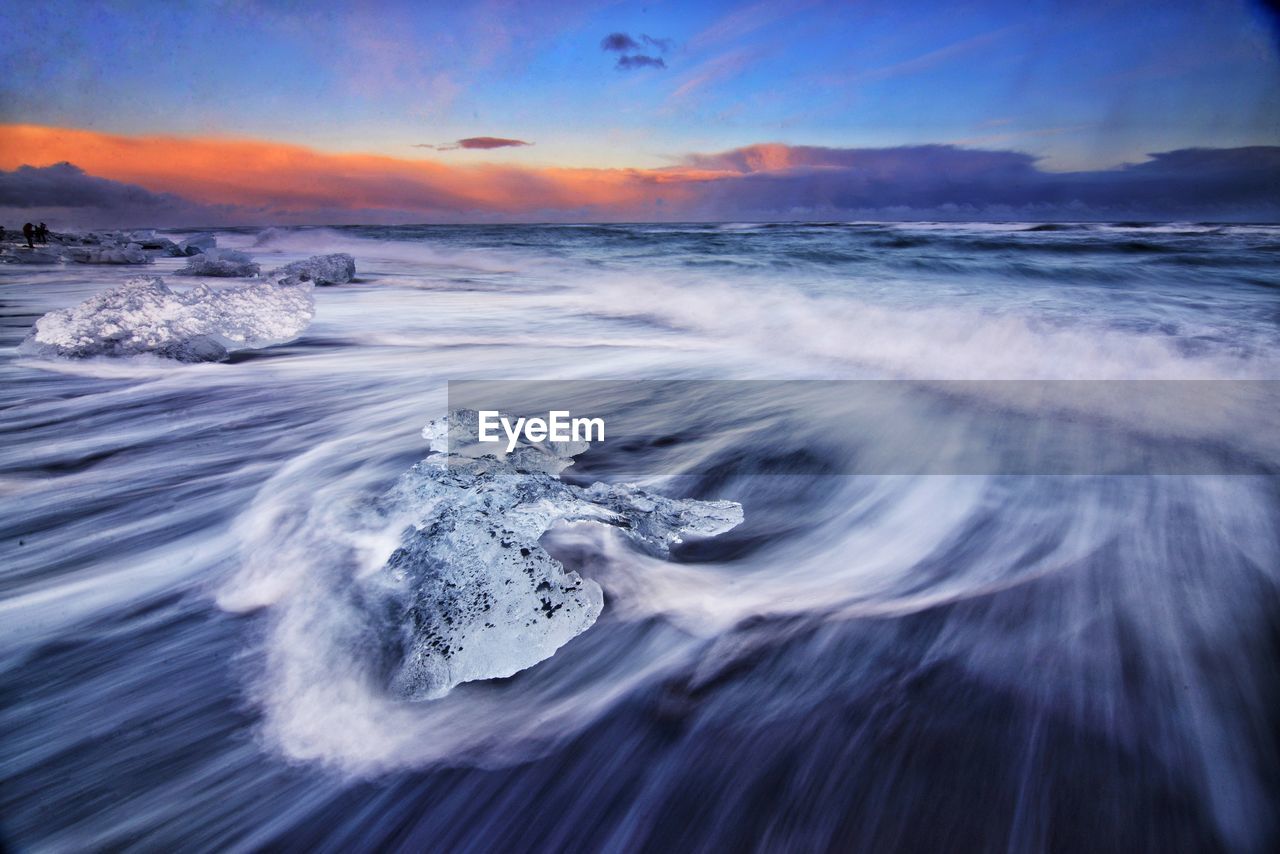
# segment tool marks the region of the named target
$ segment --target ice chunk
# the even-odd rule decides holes
[[[26,354],[72,357],[113,356],[152,354],[184,361],[215,361],[225,358],[230,350],[262,347],[291,340],[305,329],[315,312],[310,285],[275,285],[264,283],[216,290],[204,284],[186,293],[171,291],[160,277],[140,277],[94,296],[76,306],[51,312],[38,319],[19,349]]]
[[[237,250],[212,248],[190,257],[184,267],[176,271],[176,275],[220,277],[243,277],[256,276],[261,268],[246,254]]]
[[[104,246],[96,248],[78,247],[72,247],[67,250],[67,256],[74,262],[85,264],[131,265],[140,265],[152,263],[153,258],[143,250],[141,246],[135,243],[131,243],[123,246]]]
[[[0,261],[7,263],[36,264],[59,264],[62,260],[64,255],[57,249],[32,249],[20,248],[0,253]]]
[[[320,286],[343,284],[352,281],[355,276],[355,259],[350,254],[336,253],[327,255],[315,256],[303,261],[294,262],[271,271],[266,275],[270,278],[285,282],[293,282],[310,281]]]
[[[134,242],[142,242],[134,240],[132,233],[116,231],[91,231],[82,233],[64,233],[56,235],[64,244],[71,245],[76,244],[90,246],[124,246]]]
[[[167,238],[157,236],[153,230],[134,231],[131,236],[131,241],[140,245],[144,250],[161,252],[172,257],[178,257],[186,254],[174,241]]]
[[[216,237],[211,233],[200,233],[189,237],[179,243],[178,245],[183,254],[189,256],[197,254],[211,249],[216,248]]]
[[[567,570],[538,545],[539,537],[557,521],[593,521],[616,527],[652,554],[665,555],[669,546],[688,533],[711,536],[734,527],[742,521],[741,506],[729,501],[680,500],[652,494],[632,485],[596,485],[586,489],[561,481],[557,475],[588,442],[524,444],[507,456],[475,455],[476,446],[459,447],[459,435],[474,435],[475,411],[457,411],[423,431],[438,451],[447,440],[451,451],[433,454],[406,474],[388,499],[389,511],[409,512],[414,521],[381,573],[368,580],[369,601],[380,602],[377,612],[389,616],[400,637],[390,668],[389,686],[397,695],[416,700],[438,698],[465,681],[509,676],[552,656],[559,647],[591,627],[604,607],[600,585]]]
[[[82,263],[130,264],[148,263],[138,251],[177,256],[186,254],[172,240],[155,235],[154,230],[141,230],[130,232],[109,231],[76,233],[51,233],[50,239],[66,248],[65,258]]]

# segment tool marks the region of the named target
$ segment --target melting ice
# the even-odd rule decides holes
[[[733,502],[672,499],[627,484],[580,487],[561,481],[557,475],[590,445],[586,442],[525,443],[500,459],[474,443],[477,412],[460,409],[424,430],[435,452],[404,475],[387,500],[392,513],[411,507],[415,519],[381,573],[369,579],[373,601],[386,597],[380,610],[400,631],[398,660],[392,662],[390,685],[395,693],[414,700],[438,698],[465,681],[509,676],[552,656],[559,647],[591,627],[604,607],[600,585],[566,569],[539,546],[538,540],[555,522],[594,522],[616,527],[642,548],[661,557],[686,534],[713,536],[735,527],[743,520],[741,506]]]
[[[348,253],[335,253],[311,257],[305,260],[294,262],[269,272],[268,277],[281,281],[292,283],[308,281],[320,286],[343,284],[352,281],[355,276],[355,259]]]
[[[186,265],[177,271],[177,275],[220,277],[247,277],[256,276],[260,271],[260,266],[245,253],[231,249],[209,248],[188,258]]]
[[[160,277],[137,277],[120,286],[97,294],[75,306],[50,312],[38,319],[19,348],[25,354],[68,357],[117,356],[151,354],[183,361],[216,361],[225,358],[230,350],[260,348],[296,338],[310,324],[315,308],[309,282],[297,285],[262,283],[222,289],[201,285],[187,292],[173,292]]]

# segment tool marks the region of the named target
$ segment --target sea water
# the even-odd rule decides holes
[[[314,291],[316,318],[297,340],[190,365],[147,356],[74,360],[21,355],[16,348],[37,318],[121,284],[139,269],[78,265],[0,266],[0,839],[18,849],[310,849],[553,850],[914,849],[1269,850],[1277,841],[1280,768],[1280,497],[1272,445],[1252,425],[1187,440],[1221,454],[1257,454],[1257,475],[851,474],[842,450],[790,442],[764,421],[646,449],[654,473],[648,488],[742,505],[740,526],[656,558],[599,526],[553,528],[542,543],[564,566],[604,589],[600,618],[550,658],[509,678],[462,683],[440,699],[407,703],[361,663],[385,641],[353,615],[347,591],[380,572],[398,537],[358,521],[428,449],[421,429],[446,411],[449,380],[661,380],[1280,380],[1280,227],[1191,224],[787,224],[244,228],[217,232],[218,246],[245,251],[265,269],[331,251],[356,257],[357,281]],[[141,271],[182,289],[181,259],[161,258]],[[1000,450],[1010,435],[967,425],[964,441]]]

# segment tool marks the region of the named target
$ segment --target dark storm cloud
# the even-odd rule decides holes
[[[157,193],[140,186],[91,175],[68,161],[44,167],[21,166],[11,171],[0,170],[0,214],[5,220],[16,219],[46,220],[56,227],[65,225],[119,228],[179,223],[209,225],[270,222],[278,218],[279,212],[248,206],[201,204],[171,193]]]
[[[521,147],[534,145],[533,143],[519,139],[482,136],[461,139],[454,142],[439,145],[423,144],[417,144],[412,147],[425,148],[442,151],[462,149],[487,150],[508,147]]]
[[[617,32],[607,35],[601,42],[601,49],[605,51],[622,52],[637,50],[642,46],[628,34]]]
[[[73,164],[64,162],[45,167],[22,166],[12,171],[0,171],[0,207],[21,208],[65,207],[72,208],[122,208],[163,211],[188,205],[184,200],[169,194],[157,194],[138,186],[89,175]]]
[[[1095,219],[1252,219],[1275,222],[1280,216],[1280,147],[1265,146],[1229,149],[1184,149],[1153,154],[1148,161],[1111,170],[1059,173],[1041,170],[1033,156],[1017,152],[963,149],[943,144],[875,149],[850,149],[763,144],[712,155],[692,155],[685,160],[691,168],[729,173],[702,186],[697,204],[700,210],[773,218],[839,214],[894,219],[962,218]]]
[[[619,57],[616,64],[616,68],[620,70],[630,70],[649,67],[665,69],[667,67],[665,62],[662,58],[639,54],[635,55],[626,55]]]

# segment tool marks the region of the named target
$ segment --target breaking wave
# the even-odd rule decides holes
[[[36,359],[15,349],[35,321],[123,285],[126,269],[5,265],[0,464],[5,703],[0,804],[18,847],[267,847],[327,839],[450,847],[737,848],[990,848],[1083,847],[1266,850],[1277,836],[1277,622],[1280,496],[1274,476],[842,476],[858,444],[809,441],[845,426],[822,412],[802,437],[748,417],[727,435],[673,434],[639,447],[670,474],[596,488],[571,468],[494,490],[493,501],[524,508],[527,529],[480,524],[470,510],[492,483],[464,467],[451,482],[419,466],[431,450],[419,428],[445,413],[448,379],[895,379],[923,385],[943,379],[1280,379],[1273,276],[1261,261],[1276,235],[1260,227],[1092,225],[1026,232],[1033,224],[366,227],[219,231],[217,245],[249,253],[265,270],[340,251],[358,260],[358,280],[318,290],[306,337],[219,364],[157,364],[156,359]],[[495,598],[492,581],[532,582],[509,600],[514,611],[573,616],[561,634],[519,637],[459,599],[456,621],[446,581]],[[626,508],[639,499],[664,508],[714,510],[716,534],[658,548],[640,542]],[[1230,414],[1206,414],[1205,425],[1146,425],[1191,447],[1232,453]],[[1016,451],[1014,436],[989,417],[921,438]],[[490,575],[489,532],[515,531],[509,565]],[[1105,251],[1043,249],[1057,241],[1116,242]],[[165,277],[187,262],[175,256],[152,264]],[[747,396],[745,415],[767,409]]]

